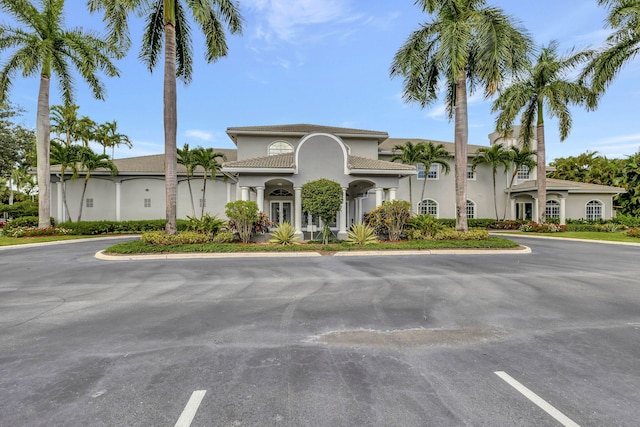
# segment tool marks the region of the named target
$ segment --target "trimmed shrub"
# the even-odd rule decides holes
[[[18,227],[14,227],[6,233],[15,238],[30,237],[55,236],[64,235],[69,234],[69,230],[63,228],[57,227],[40,228],[36,226],[22,226]]]
[[[170,235],[163,231],[151,231],[149,232],[143,233],[140,239],[142,243],[153,245],[161,245],[165,246],[169,245],[186,244],[196,244],[207,243],[209,240],[209,236],[207,235],[191,231],[184,231],[174,235]]]
[[[249,242],[255,226],[259,219],[257,202],[251,201],[236,200],[238,201],[228,203],[226,206],[226,215],[229,219],[229,228],[238,233],[240,239],[244,244]]]
[[[371,211],[366,217],[365,223],[374,228],[375,232],[381,235],[386,235],[390,241],[398,241],[403,234],[404,228],[411,217],[410,210],[410,206],[409,202],[396,200],[385,203]]]
[[[521,226],[520,231],[527,232],[547,233],[551,233],[567,231],[568,227],[563,225],[558,225],[553,223],[549,223],[539,224],[536,222],[529,222]]]
[[[428,214],[420,214],[413,217],[408,220],[406,234],[409,239],[413,240],[417,240],[432,237],[439,231],[445,228],[444,224],[434,217]]]
[[[212,239],[211,242],[216,244],[227,243],[231,243],[235,241],[235,235],[232,231],[226,230],[218,232]]]
[[[156,220],[148,220],[112,221],[92,221],[70,222],[59,223],[59,225],[71,230],[71,234],[78,235],[122,234],[141,234],[148,231],[161,231],[165,229],[166,220],[162,219]],[[185,231],[187,227],[187,221],[178,219],[177,224],[178,231]]]
[[[0,204],[0,214],[6,213],[8,217],[15,219],[23,217],[38,216],[39,212],[38,202],[34,201],[26,200],[25,201],[17,202],[12,205],[4,204]]]
[[[627,235],[627,236],[636,238],[640,238],[640,227],[634,227],[629,229],[624,233]]]
[[[366,224],[362,223],[353,224],[348,232],[348,236],[346,242],[358,245],[364,245],[377,243],[377,237],[374,229]]]
[[[482,230],[478,229],[470,230],[466,232],[458,231],[452,228],[446,228],[439,231],[431,238],[434,240],[486,240],[489,238],[489,234],[487,230]]]
[[[268,242],[281,245],[288,245],[292,244],[299,239],[295,236],[295,228],[288,222],[283,222],[276,228],[269,233],[272,238]]]
[[[39,223],[39,218],[36,214],[36,216],[26,216],[14,219],[8,222],[4,227],[4,233],[10,234],[14,229],[28,227],[38,227]],[[51,218],[51,228],[55,227],[55,222],[54,218]]]
[[[186,230],[196,232],[207,235],[211,237],[215,236],[219,231],[225,224],[225,221],[218,218],[216,215],[212,216],[208,214],[206,214],[200,219],[193,217],[187,217],[186,226]]]

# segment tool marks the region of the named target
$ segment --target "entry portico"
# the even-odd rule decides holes
[[[366,210],[381,205],[384,200],[394,200],[401,178],[417,174],[415,166],[385,161],[353,154],[358,153],[364,154],[377,153],[379,142],[389,137],[386,133],[363,131],[340,128],[342,135],[321,126],[303,125],[270,128],[260,127],[261,135],[270,130],[274,132],[274,140],[269,146],[268,155],[243,159],[240,147],[245,145],[244,137],[250,140],[257,128],[229,128],[228,133],[238,146],[238,160],[223,164],[223,172],[236,175],[241,200],[255,200],[260,210],[269,213],[271,220],[277,223],[287,221],[293,223],[297,236],[302,236],[304,231],[313,232],[320,225],[317,219],[303,213],[301,197],[302,184],[322,178],[326,178],[339,183],[343,190],[342,206],[335,224],[330,225],[336,229],[339,238],[345,238],[350,224],[360,222]],[[375,204],[365,200],[371,189],[375,189]],[[277,151],[270,151],[276,145]]]

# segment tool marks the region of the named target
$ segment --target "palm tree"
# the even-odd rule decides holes
[[[557,52],[558,42],[553,40],[548,46],[541,49],[536,61],[525,77],[516,79],[513,84],[503,91],[495,101],[492,107],[492,112],[499,112],[496,122],[497,130],[504,134],[509,134],[516,116],[522,111],[520,122],[522,140],[525,148],[529,148],[533,135],[533,126],[536,122],[537,157],[536,182],[538,197],[538,223],[546,223],[546,170],[544,120],[545,111],[553,117],[558,118],[561,141],[565,140],[569,133],[572,123],[569,105],[584,105],[588,108],[591,92],[585,85],[567,79],[567,73],[584,60],[588,53],[582,52],[564,57],[559,56]]]
[[[79,166],[74,175],[75,177],[80,173],[84,173],[84,179],[82,195],[81,194],[79,213],[77,222],[81,221],[82,212],[84,203],[84,199],[88,182],[91,176],[91,173],[99,169],[108,169],[112,175],[117,175],[118,171],[115,165],[106,154],[97,154],[90,149],[83,147],[79,147]],[[82,171],[78,169],[82,167]]]
[[[206,186],[209,172],[211,177],[215,179],[218,171],[222,168],[222,164],[218,162],[218,159],[226,160],[226,155],[220,152],[216,152],[213,148],[205,148],[199,147],[194,150],[193,157],[194,155],[195,165],[203,167],[203,190],[201,212],[201,219],[204,215],[206,200]]]
[[[425,173],[428,173],[432,165],[435,164],[440,165],[443,169],[444,173],[447,174],[450,172],[450,166],[447,160],[451,158],[450,154],[446,149],[443,144],[435,144],[431,141],[422,144],[424,147],[422,151],[421,162],[425,168]],[[420,202],[423,202],[425,190],[427,179],[426,175],[423,183]]]
[[[640,0],[598,0],[598,4],[605,6],[608,10],[607,23],[615,31],[607,38],[605,47],[598,52],[594,52],[592,58],[583,71],[581,80],[590,79],[592,91],[601,96],[617,75],[626,64],[635,59],[640,49]]]
[[[51,131],[55,133],[60,137],[64,136],[64,143],[68,146],[72,144],[75,140],[78,127],[78,123],[79,119],[77,114],[79,106],[72,104],[67,104],[63,105],[55,105],[50,107],[50,115]]]
[[[399,154],[394,154],[391,159],[392,162],[399,161],[404,164],[416,166],[418,163],[422,163],[422,159],[424,151],[424,144],[422,143],[413,144],[411,141],[407,141],[404,145],[395,145],[393,149],[395,153],[399,152]],[[409,195],[412,213],[414,209],[412,195],[412,180],[409,176]],[[428,172],[425,167],[425,174]]]
[[[129,148],[132,148],[132,144],[128,136],[117,132],[117,122],[115,121],[108,122],[98,125],[94,131],[93,138],[97,143],[103,146],[103,154],[106,154],[107,147],[112,148],[112,153],[111,158],[114,159],[114,150],[116,146],[125,145]]]
[[[531,171],[536,165],[536,152],[525,148],[521,149],[518,145],[513,145],[507,151],[509,162],[513,170],[510,178],[507,192],[508,194],[505,204],[505,208],[503,218],[506,220],[508,204],[511,198],[511,191],[519,170],[522,167],[526,167]]]
[[[65,177],[66,169],[71,168],[73,172],[73,176],[77,176],[77,168],[81,153],[82,147],[75,145],[68,145],[55,139],[51,141],[50,164],[55,165],[60,165],[61,170],[60,175],[61,187],[62,185],[63,202],[66,213],[66,221],[70,222],[72,221],[67,201]]]
[[[177,233],[177,204],[176,200],[177,186],[177,145],[176,141],[177,121],[176,78],[181,78],[186,85],[190,82],[192,74],[191,42],[189,25],[184,4],[191,10],[193,19],[200,28],[205,37],[206,61],[212,62],[226,55],[228,50],[224,32],[223,21],[231,33],[242,33],[242,18],[236,5],[232,0],[185,1],[175,0],[87,0],[91,12],[101,10],[105,12],[105,21],[109,23],[111,40],[127,48],[130,44],[127,20],[129,12],[135,11],[146,16],[146,27],[140,56],[151,72],[155,67],[163,46],[162,35],[164,35],[165,56],[164,61],[164,112],[165,158],[166,222],[166,233],[171,234]]]
[[[194,170],[197,165],[195,157],[195,151],[189,149],[189,146],[186,142],[181,150],[179,147],[177,150],[177,162],[185,167],[187,180],[190,196],[191,205],[192,209],[192,216],[195,217],[196,216],[192,190],[190,180],[193,175]]]
[[[0,103],[4,102],[17,72],[26,77],[40,75],[40,81],[37,105],[36,133],[37,147],[37,170],[39,193],[39,227],[46,228],[50,226],[50,166],[49,162],[50,144],[49,94],[52,75],[57,78],[65,104],[72,104],[73,92],[73,69],[75,68],[83,79],[89,84],[95,97],[99,99],[104,99],[104,89],[97,74],[99,70],[110,76],[118,76],[118,71],[110,60],[120,54],[117,48],[94,33],[78,29],[68,30],[63,28],[64,20],[63,12],[64,0],[50,0],[43,2],[41,12],[29,0],[0,0],[0,8],[18,21],[21,26],[0,25],[0,50],[16,49],[5,57],[4,66],[0,73]]]
[[[510,164],[510,156],[508,151],[504,148],[503,144],[495,144],[490,147],[483,147],[478,149],[475,155],[472,159],[472,166],[475,171],[478,165],[485,164],[491,168],[492,172],[493,193],[495,214],[496,216],[496,220],[499,220],[497,204],[496,183],[496,177],[499,166],[503,166],[505,175],[506,174]]]
[[[487,97],[497,92],[508,76],[525,68],[532,43],[528,35],[498,8],[486,6],[486,0],[417,0],[423,11],[434,15],[434,20],[424,24],[410,35],[408,39],[395,55],[390,71],[391,77],[402,76],[404,89],[403,97],[406,102],[419,102],[422,108],[437,100],[440,85],[446,87],[445,103],[450,118],[455,118],[455,177],[456,199],[456,230],[468,231],[466,212],[467,148],[468,136],[467,85],[472,93],[477,88],[482,88]]]

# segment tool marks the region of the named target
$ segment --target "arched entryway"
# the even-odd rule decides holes
[[[265,199],[265,210],[269,215],[270,220],[277,225],[286,222],[294,224],[294,190],[293,183],[284,179],[273,179],[265,183],[264,197]]]

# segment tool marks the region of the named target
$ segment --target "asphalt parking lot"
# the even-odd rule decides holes
[[[89,241],[67,245],[0,250],[0,426],[593,426],[638,426],[640,407],[640,247],[515,238],[533,249],[531,254],[483,255],[426,255],[412,256],[159,260],[113,262],[96,259],[93,254],[113,242]]]

